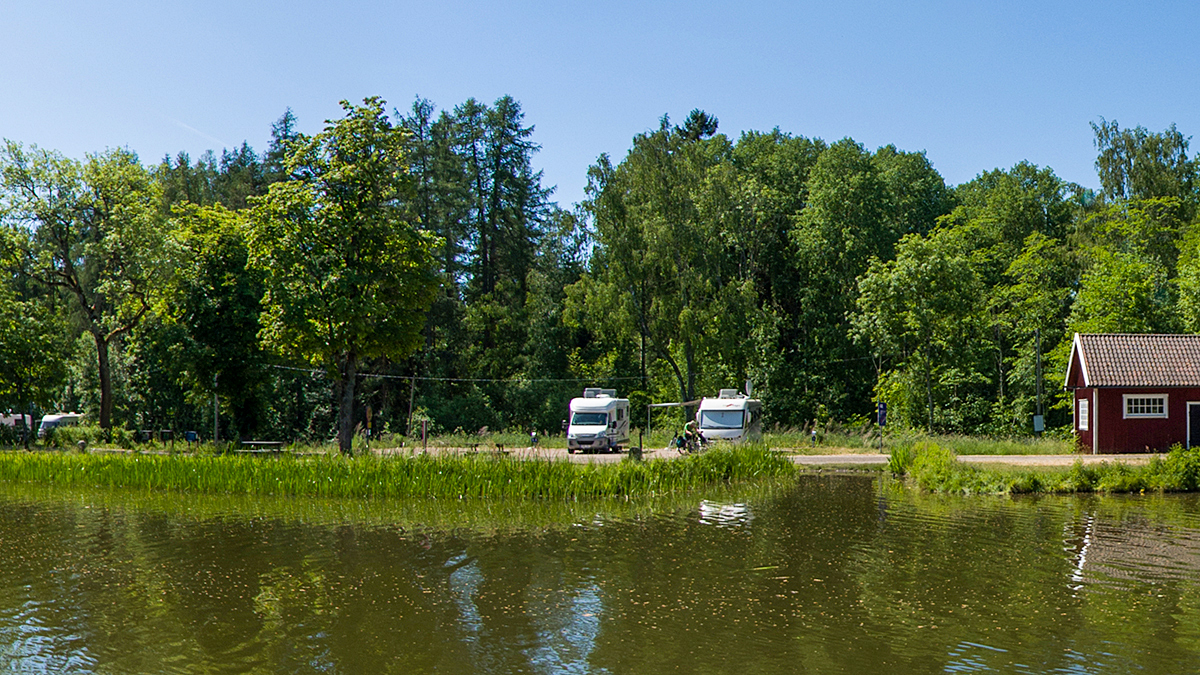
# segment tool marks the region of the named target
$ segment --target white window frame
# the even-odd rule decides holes
[[[1081,431],[1089,431],[1090,401],[1086,398],[1080,398],[1076,400],[1076,408],[1077,428]]]
[[[1169,416],[1169,401],[1168,394],[1154,394],[1147,393],[1143,394],[1124,394],[1122,402],[1123,418],[1128,419],[1167,419]],[[1150,400],[1153,399],[1161,399],[1162,407],[1162,412],[1138,413],[1130,413],[1129,409],[1131,400]]]

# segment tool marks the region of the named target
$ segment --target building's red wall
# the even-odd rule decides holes
[[[1189,401],[1200,402],[1200,389],[1177,389],[1161,388],[1153,389],[1115,388],[1111,389],[1098,389],[1092,423],[1099,423],[1097,443],[1099,453],[1162,451],[1176,443],[1187,444],[1187,405]],[[1167,394],[1168,418],[1124,419],[1124,398],[1125,394]],[[1077,390],[1078,397],[1093,390]]]
[[[1086,453],[1091,453],[1093,436],[1092,427],[1094,423],[1094,412],[1090,403],[1093,390],[1089,389],[1074,389],[1075,397],[1075,406],[1072,418],[1075,425],[1075,430],[1077,441]],[[1079,400],[1089,400],[1088,425],[1087,430],[1080,430],[1079,425],[1078,412],[1079,410]]]

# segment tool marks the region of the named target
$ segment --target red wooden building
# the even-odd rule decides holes
[[[1200,335],[1075,334],[1064,387],[1074,392],[1074,428],[1079,443],[1092,453],[1115,453],[1161,451],[1177,443],[1189,447],[1194,443],[1200,444]]]

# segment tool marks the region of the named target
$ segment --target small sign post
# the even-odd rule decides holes
[[[883,433],[887,418],[887,404],[883,401],[879,401],[877,405],[877,423],[880,429],[880,450],[882,453],[883,445]]]

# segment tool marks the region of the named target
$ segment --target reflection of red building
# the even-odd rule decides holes
[[[1200,442],[1200,335],[1076,334],[1063,387],[1074,391],[1074,429],[1080,444],[1093,453],[1160,451],[1177,443],[1189,447]]]

